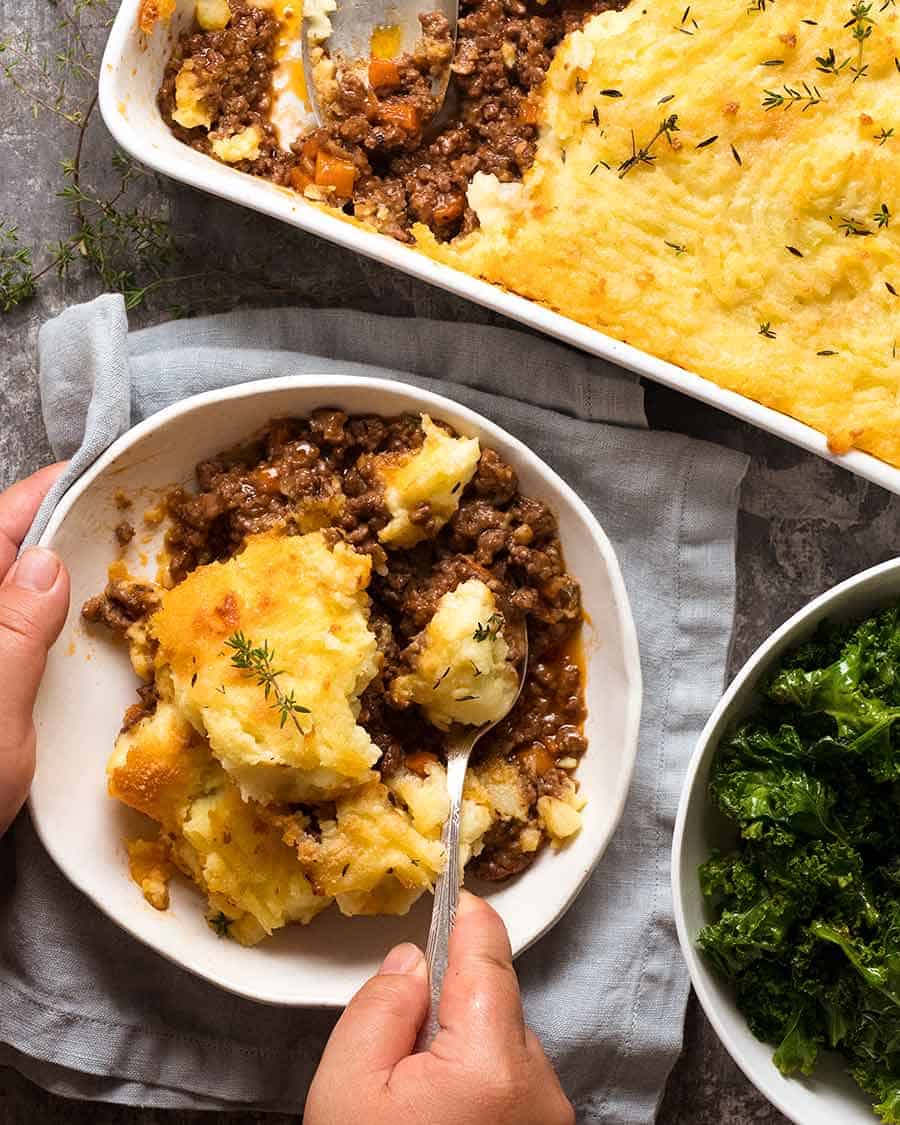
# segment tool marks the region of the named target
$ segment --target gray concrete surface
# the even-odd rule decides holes
[[[837,581],[895,554],[900,526],[899,499],[785,443],[675,393],[649,385],[646,396],[652,425],[685,432],[749,452],[753,460],[741,496],[738,563],[738,609],[732,673],[768,633],[794,610]],[[172,306],[216,311],[244,302],[343,306],[395,314],[487,322],[498,319],[485,311],[311,237],[174,184],[148,179],[140,184],[133,198],[169,221],[177,251],[168,274],[188,279],[159,287],[131,318],[136,327],[170,316]],[[70,236],[74,230],[69,206],[55,194],[62,186],[60,161],[73,156],[78,129],[49,111],[33,112],[33,95],[52,102],[59,81],[52,61],[49,77],[21,66],[12,76],[31,91],[23,94],[0,72],[0,219],[17,223],[22,241],[40,245]],[[35,338],[39,324],[68,304],[98,293],[97,280],[76,268],[65,281],[48,274],[34,299],[0,318],[0,485],[8,483],[48,460],[36,388]],[[694,1000],[686,1021],[685,1048],[668,1084],[659,1119],[664,1125],[774,1125],[785,1120],[749,1085],[725,1053]],[[225,1114],[171,1113],[66,1102],[43,1093],[12,1071],[0,1071],[0,1125],[201,1125],[236,1120]],[[0,0],[0,37],[38,61],[67,50],[88,67],[104,35],[105,12],[93,7],[82,17],[81,39],[61,24],[68,0]],[[86,131],[83,152],[84,177],[103,192],[111,191],[111,142],[96,117]],[[75,76],[75,103],[89,95],[90,75]],[[241,1114],[240,1120],[281,1125],[287,1118]],[[0,69],[11,56],[0,52]]]

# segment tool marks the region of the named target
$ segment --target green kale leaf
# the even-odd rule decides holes
[[[710,773],[709,796],[734,825],[734,850],[713,853],[698,873],[710,920],[696,940],[715,969],[733,983],[737,1003],[754,1034],[774,1047],[773,1063],[785,1074],[811,1074],[821,1050],[838,1050],[857,1083],[873,1100],[875,1113],[889,1125],[900,1125],[900,607],[893,607],[857,624],[824,624],[814,637],[787,654],[764,690],[757,713],[721,741]]]

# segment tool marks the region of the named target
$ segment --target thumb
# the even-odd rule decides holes
[[[0,832],[5,830],[23,804],[33,774],[35,739],[32,718],[32,708],[44,669],[48,650],[60,632],[68,610],[69,578],[57,555],[42,548],[28,548],[15,562],[0,586]]]
[[[517,978],[513,965],[509,939],[502,919],[486,901],[468,892],[462,891],[449,946],[448,964],[439,1005],[439,1021],[441,1028],[432,1049],[440,1055],[446,1049],[478,1041],[487,1052],[494,1047],[501,1052],[513,1045],[526,1046],[526,1031]]]
[[[346,1074],[359,1073],[361,1068],[372,1074],[390,1072],[397,1063],[412,1052],[418,1031],[427,1011],[428,1001],[427,973],[424,956],[419,948],[409,943],[397,946],[389,953],[377,975],[370,979],[353,998],[333,1030],[323,1055],[320,1070],[334,1067]]]

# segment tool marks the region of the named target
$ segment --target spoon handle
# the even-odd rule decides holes
[[[438,1017],[440,996],[448,961],[449,941],[457,910],[461,881],[459,854],[459,842],[463,787],[472,740],[466,739],[458,744],[448,746],[447,781],[450,809],[442,837],[447,862],[435,884],[433,909],[426,949],[426,955],[430,992],[430,1008],[416,1040],[416,1051],[427,1051],[440,1028]]]

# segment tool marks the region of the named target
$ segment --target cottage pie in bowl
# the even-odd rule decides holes
[[[179,869],[207,895],[206,918],[215,930],[249,946],[291,922],[307,923],[334,903],[342,914],[404,914],[432,884],[446,861],[440,839],[448,808],[441,739],[453,723],[480,725],[506,714],[518,690],[521,641],[508,624],[524,616],[529,638],[525,684],[517,705],[481,742],[466,784],[462,821],[462,857],[481,878],[501,881],[527,868],[548,841],[558,849],[579,832],[584,801],[574,774],[586,747],[580,586],[566,569],[554,514],[547,505],[520,492],[515,471],[495,450],[426,414],[383,417],[320,408],[307,417],[277,418],[246,442],[197,464],[195,488],[173,487],[147,517],[168,522],[158,582],[131,577],[122,561],[112,562],[108,587],[83,605],[84,618],[124,636],[139,683],[138,700],[128,708],[107,769],[109,794],[156,822],[157,832],[128,840],[130,872],[153,907],[167,909],[170,877]],[[137,533],[129,511],[116,532],[125,547]]]
[[[374,38],[368,66],[342,67],[326,57],[316,68],[315,86],[328,110],[324,129],[310,126],[300,53],[300,3],[295,0],[201,0],[193,27],[176,38],[159,91],[159,112],[180,140],[219,161],[269,180],[321,207],[409,244],[438,262],[491,282],[817,428],[837,454],[858,448],[900,467],[900,362],[896,347],[900,273],[898,234],[900,30],[896,5],[858,0],[752,2],[660,0],[462,0],[448,110],[431,124],[430,70],[452,46],[446,26],[423,2],[422,42],[400,55],[390,36]],[[327,53],[328,1],[307,0],[308,25]]]

